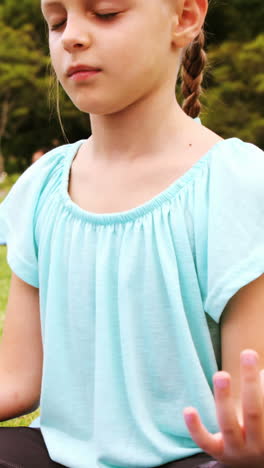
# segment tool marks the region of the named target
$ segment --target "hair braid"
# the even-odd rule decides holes
[[[182,83],[181,87],[184,98],[185,98],[183,102],[182,107],[186,114],[193,118],[197,117],[201,110],[200,96],[202,92],[202,84],[204,75],[204,71],[207,61],[207,56],[204,49],[205,41],[205,35],[204,30],[201,30],[199,34],[195,39],[185,50],[182,61],[182,69],[181,71]]]

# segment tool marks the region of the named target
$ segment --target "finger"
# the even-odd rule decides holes
[[[253,446],[260,446],[263,442],[264,437],[263,430],[264,425],[263,408],[263,399],[258,360],[259,362],[258,354],[254,351],[250,350],[246,350],[241,353],[241,385],[242,403],[244,424],[246,441]]]
[[[242,448],[244,444],[244,440],[242,431],[238,421],[235,405],[231,393],[231,380],[230,375],[226,372],[222,371],[216,373],[213,378],[214,386],[214,391],[216,406],[217,416],[224,443],[224,447],[230,450],[238,449],[237,450]]]
[[[262,398],[264,398],[264,370],[263,368],[260,372],[261,390],[262,388]]]
[[[184,416],[185,422],[192,438],[197,445],[205,452],[209,454],[214,458],[218,458],[222,455],[223,451],[223,446],[222,439],[218,434],[212,435],[214,434],[209,433],[201,421],[198,412],[193,408],[189,407],[184,409]]]

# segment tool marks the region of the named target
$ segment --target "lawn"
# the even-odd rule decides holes
[[[11,272],[6,260],[7,248],[4,246],[0,246],[0,340],[1,340],[6,308],[7,304],[9,287],[10,286]],[[39,409],[31,414],[0,423],[0,427],[3,426],[28,426],[40,413]],[[0,183],[0,190],[8,192],[10,185],[15,181],[11,179],[11,184],[8,184],[6,180],[4,188]],[[3,194],[0,198],[0,203],[3,196]],[[1,389],[0,394],[1,396]]]

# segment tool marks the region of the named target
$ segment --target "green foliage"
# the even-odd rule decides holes
[[[32,36],[32,43],[37,49],[42,48],[45,52],[46,56],[48,52],[48,45],[46,40],[47,34],[47,29],[43,18],[41,12],[40,4],[40,0],[25,0],[21,1],[13,0],[7,0],[0,3],[0,15],[1,21],[15,30],[23,29],[23,26],[28,24],[33,25]]]
[[[209,56],[210,61],[212,65],[212,70],[205,101],[207,110],[203,118],[203,122],[217,133],[226,138],[235,136],[247,141],[252,141],[264,149],[264,118],[263,114],[264,102],[263,58],[264,42],[264,35],[262,34],[252,41],[243,43],[239,42],[228,41],[211,49]]]
[[[3,152],[5,169],[9,171],[21,172],[31,164],[32,153],[42,147],[50,149],[56,144],[63,144],[64,140],[55,111],[55,94],[50,101],[52,87],[46,30],[40,8],[40,0],[24,0],[20,3],[15,0],[10,0],[0,5],[0,159]],[[61,101],[61,110],[67,134],[74,140],[78,138],[86,137],[89,132],[89,125],[86,118],[74,107],[69,98],[62,94]],[[13,156],[17,156],[15,166]]]
[[[208,32],[209,41],[215,43],[221,43],[226,40],[232,40],[244,42],[250,41],[263,32],[264,16],[264,5],[263,0],[252,0],[248,1],[242,0],[211,0],[209,3],[209,10],[206,22],[206,29]]]
[[[0,88],[1,96],[20,90],[27,85],[36,88],[38,84],[43,84],[43,73],[47,67],[48,61],[47,57],[40,51],[35,49],[32,39],[33,31],[33,25],[27,24],[23,25],[20,29],[16,30],[7,25],[2,20],[0,23],[0,55],[1,59],[0,64]]]
[[[0,137],[3,141],[3,149],[10,148],[8,149],[15,152],[19,150],[16,146],[14,136],[19,133],[23,133],[23,128],[34,126],[34,122],[38,121],[40,123],[43,115],[40,110],[44,103],[45,108],[46,95],[48,90],[48,82],[46,76],[46,72],[49,61],[47,56],[40,49],[36,49],[33,39],[34,33],[34,28],[32,24],[25,24],[18,29],[15,29],[4,23],[1,19],[0,24],[0,122],[1,133]],[[23,157],[23,150],[19,152]],[[35,105],[39,103],[40,107]]]
[[[0,189],[1,193],[3,191],[8,192],[12,187],[16,181],[17,181],[21,174],[17,173],[14,174],[6,176],[3,182],[0,183]]]
[[[11,276],[11,271],[9,267],[6,262],[6,256],[7,250],[5,246],[0,246],[0,337],[2,334],[2,332],[5,312],[7,304],[7,301],[9,288]]]
[[[30,164],[33,152],[42,147],[51,148],[56,144],[64,144],[64,140],[56,113],[55,94],[51,93],[53,97],[50,104],[50,61],[48,51],[47,28],[40,9],[40,0],[0,0],[0,172],[1,170],[1,156],[3,152],[6,172],[21,172]],[[243,0],[211,0],[206,26],[208,33],[208,46],[213,69],[208,80],[206,103],[208,109],[203,121],[211,128],[223,136],[239,136],[263,146],[263,100],[264,74],[261,60],[263,53],[263,43],[264,5],[263,0],[251,0],[247,3]],[[71,141],[88,137],[90,133],[89,116],[78,111],[62,90],[61,95],[61,114],[67,137]]]

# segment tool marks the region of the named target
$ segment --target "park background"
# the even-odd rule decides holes
[[[67,142],[63,135],[56,114],[54,79],[51,79],[46,27],[40,11],[40,0],[0,0],[0,203],[19,176],[32,162],[32,154],[41,149],[48,150],[56,146]],[[264,0],[211,0],[205,27],[207,34],[207,50],[209,58],[209,64],[204,83],[203,110],[201,116],[202,123],[226,139],[234,136],[253,143],[264,149],[264,53]],[[90,116],[80,113],[61,89],[60,96],[62,121],[69,143],[90,136]],[[1,337],[11,276],[11,272],[6,262],[6,246],[1,246],[0,251],[0,337]],[[27,425],[39,414],[39,410],[30,415],[0,424],[5,426],[16,425]],[[176,91],[180,100],[179,85]]]

